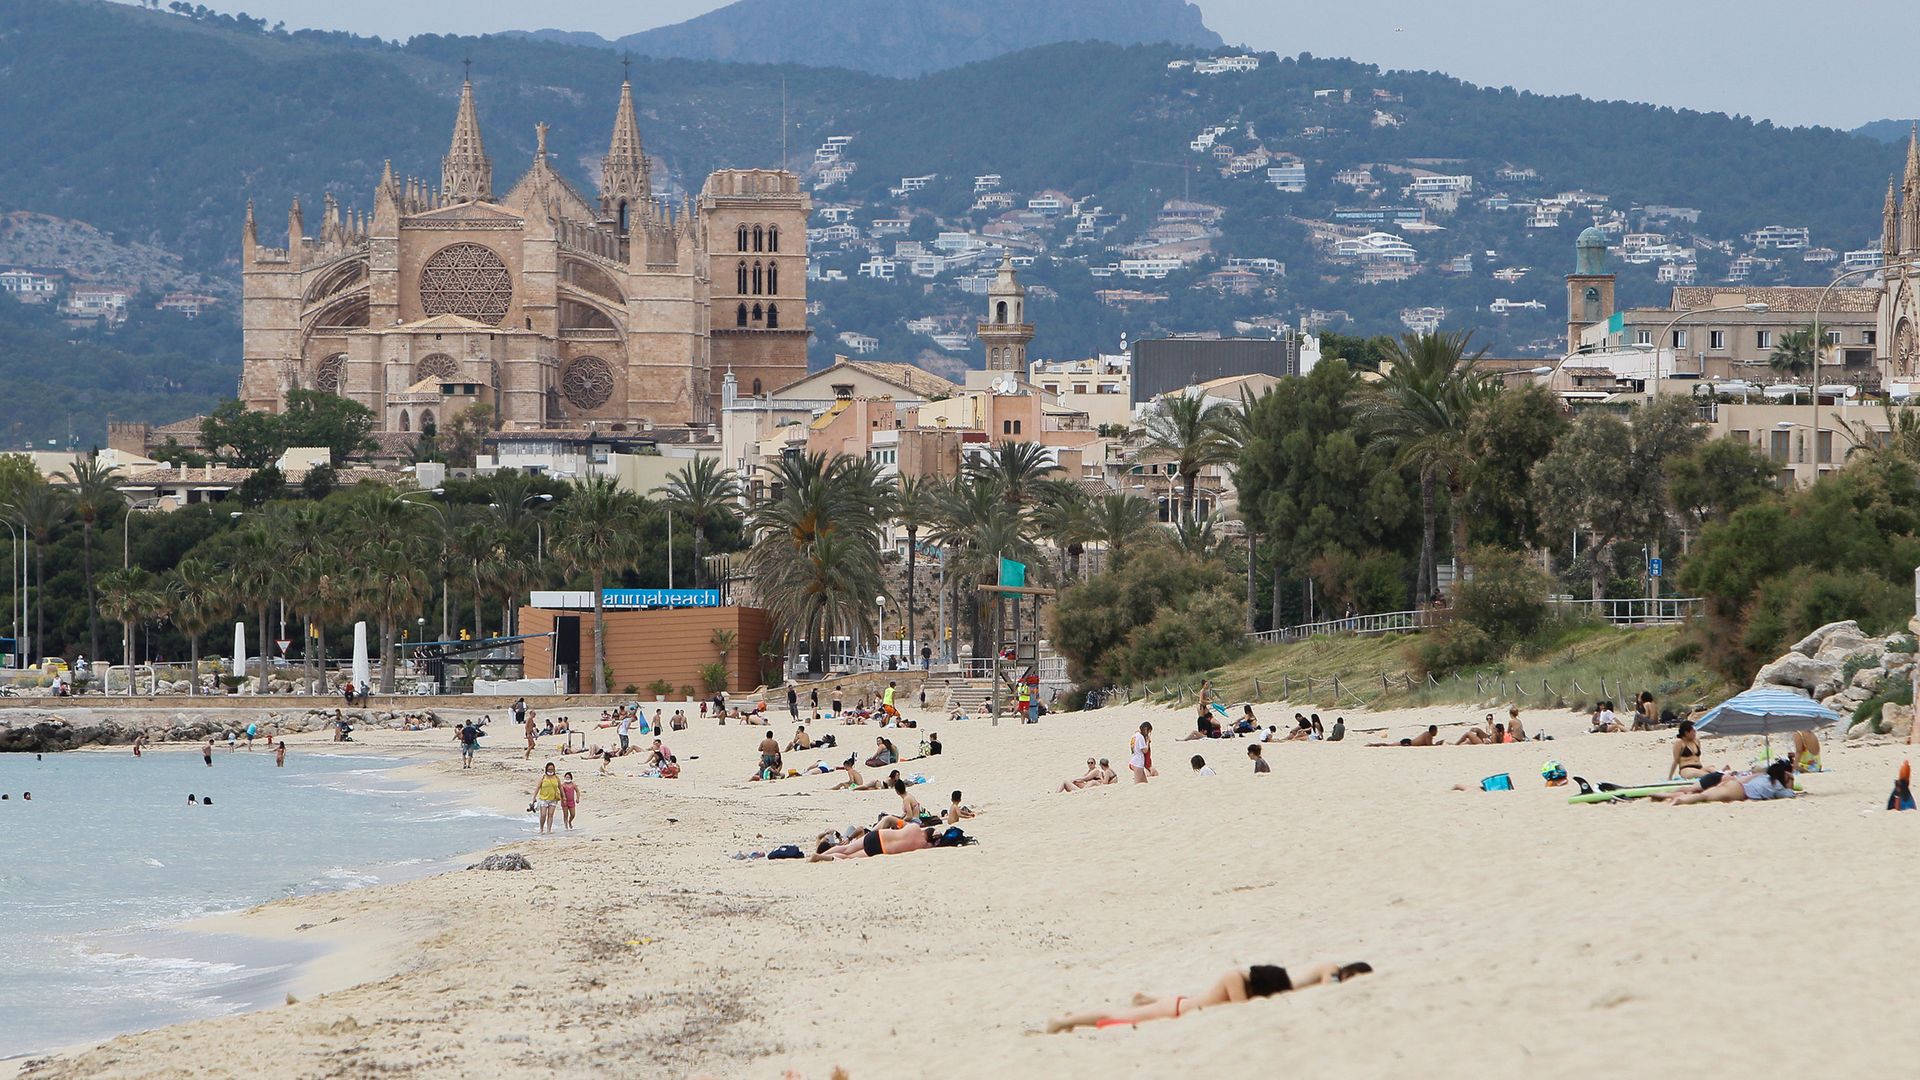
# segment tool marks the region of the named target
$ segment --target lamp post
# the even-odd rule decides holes
[[[1813,351],[1812,374],[1809,387],[1812,418],[1811,450],[1812,468],[1810,484],[1818,481],[1820,456],[1818,442],[1820,436],[1819,399],[1819,373],[1824,333],[1819,323],[1825,303],[1835,286],[1848,279],[1893,270],[1904,270],[1920,267],[1920,261],[1907,261],[1882,266],[1857,268],[1838,275],[1822,290],[1816,302],[1811,330]]]
[[[1769,304],[1762,302],[1749,302],[1740,304],[1715,306],[1688,309],[1679,313],[1667,323],[1653,343],[1653,396],[1658,396],[1662,393],[1660,380],[1661,370],[1661,343],[1667,341],[1672,331],[1682,322],[1693,315],[1711,313],[1743,310],[1754,314],[1765,314],[1769,309]],[[1700,374],[1704,376],[1704,363]]]
[[[123,571],[130,569],[130,546],[131,524],[134,512],[155,507],[162,501],[158,497],[130,501],[122,524],[123,540]],[[127,669],[127,681],[126,696],[132,697],[134,692],[135,666],[133,643],[134,637],[130,623],[123,626],[123,655]]]
[[[885,636],[885,630],[884,615],[887,598],[883,595],[878,595],[876,599],[878,618],[876,626],[876,659],[878,659],[881,652]]]
[[[443,509],[436,504],[412,502],[410,496],[416,492],[408,492],[396,497],[393,501],[409,506],[431,510],[439,518],[442,525],[442,555],[440,560],[442,583],[442,641],[450,637],[450,614],[448,581],[445,567],[447,542],[450,532],[450,523]],[[431,488],[428,494],[439,496],[444,494],[444,488]],[[424,628],[424,618],[420,623]]]
[[[12,537],[13,546],[10,564],[13,574],[13,590],[11,594],[10,610],[14,643],[15,669],[24,668],[24,652],[20,638],[23,600],[21,592],[21,536],[19,530],[10,519],[0,518],[0,523],[4,523]]]
[[[544,546],[543,523],[536,514],[532,519],[536,529],[536,559],[539,566],[544,566]],[[550,504],[555,497],[550,494],[538,494],[527,497],[519,504],[523,511],[533,504]],[[496,511],[503,510],[502,504],[497,503],[489,503],[488,508]]]

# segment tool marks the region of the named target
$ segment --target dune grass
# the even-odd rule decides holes
[[[1652,692],[1663,709],[1710,705],[1739,689],[1697,661],[1681,627],[1623,629],[1594,625],[1575,625],[1551,630],[1537,644],[1517,650],[1501,663],[1430,679],[1418,673],[1409,648],[1419,635],[1335,636],[1255,649],[1222,668],[1133,688],[1135,694],[1170,703],[1192,701],[1202,678],[1211,679],[1218,702],[1280,701],[1331,708],[1393,708],[1455,703],[1488,709],[1517,703],[1524,708],[1587,709],[1602,699],[1621,704],[1644,690]]]

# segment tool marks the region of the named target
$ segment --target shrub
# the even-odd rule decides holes
[[[1890,640],[1886,648],[1887,653],[1894,653],[1913,654],[1920,650],[1917,646],[1915,637],[1910,634],[1903,634]]]
[[[657,678],[648,684],[647,690],[656,697],[663,698],[671,694],[674,688],[670,682],[664,679]]]
[[[725,690],[729,681],[729,676],[726,666],[717,662],[702,665],[698,673],[707,692],[714,693]]]
[[[1843,683],[1850,685],[1855,676],[1861,671],[1879,665],[1881,657],[1876,653],[1857,653],[1849,656],[1842,667],[1842,679]]]
[[[1142,681],[1168,674],[1217,666],[1244,649],[1245,612],[1243,580],[1220,564],[1162,548],[1131,557],[1094,578],[1064,590],[1050,615],[1050,638],[1069,660],[1073,679],[1082,686],[1110,682]]]
[[[1881,724],[1882,709],[1885,704],[1911,705],[1913,701],[1911,682],[1905,679],[1882,679],[1874,695],[1855,708],[1849,728],[1867,721],[1873,734],[1885,734],[1886,730]]]
[[[1457,620],[1419,637],[1410,647],[1410,661],[1419,674],[1439,676],[1465,668],[1491,663],[1502,655],[1501,647],[1486,631],[1469,622]]]
[[[639,688],[637,684],[628,683],[623,687],[622,694],[629,696],[638,696],[639,692]]]
[[[1551,581],[1520,552],[1482,546],[1471,553],[1472,577],[1460,585],[1457,591],[1455,609],[1457,619],[1479,628],[1498,646],[1508,646],[1533,636],[1547,620],[1546,602]]]

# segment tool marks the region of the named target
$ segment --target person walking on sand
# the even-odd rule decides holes
[[[797,722],[799,718],[799,710],[797,686],[790,682],[787,687],[787,701],[791,716]]]
[[[1152,727],[1151,722],[1142,722],[1131,741],[1129,763],[1136,783],[1146,783],[1149,776],[1151,747],[1150,738]]]
[[[276,765],[277,768],[283,768],[285,763],[287,750],[285,740],[283,739],[277,743],[275,751]]]
[[[571,772],[563,774],[560,790],[560,800],[564,826],[570,830],[574,828],[576,809],[580,799],[580,792]]]
[[[534,794],[535,806],[538,816],[539,832],[544,834],[553,832],[553,819],[561,797],[561,780],[557,773],[555,763],[547,762],[536,786]]]
[[[526,745],[522,760],[529,760],[537,738],[532,714],[524,709],[524,704],[520,703],[517,707],[521,717]]]
[[[461,745],[461,768],[471,770],[479,739],[483,733],[480,724],[468,719],[456,732],[456,739]]]

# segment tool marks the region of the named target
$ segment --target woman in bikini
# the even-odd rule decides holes
[[[1705,772],[1702,762],[1702,749],[1692,721],[1681,721],[1672,746],[1672,757],[1668,777],[1669,781],[1677,777],[1687,779],[1697,778]]]
[[[1291,974],[1283,967],[1255,964],[1250,969],[1230,971],[1208,990],[1192,996],[1162,996],[1136,995],[1131,1007],[1083,1012],[1060,1017],[1049,1022],[1045,1030],[1050,1034],[1064,1032],[1085,1026],[1103,1028],[1134,1025],[1149,1020],[1180,1017],[1205,1008],[1276,995],[1317,985],[1339,983],[1374,970],[1366,962],[1342,965],[1320,965],[1298,974]]]
[[[870,830],[857,839],[809,856],[808,861],[833,861],[902,853],[934,847],[934,828],[913,826],[903,828]]]

